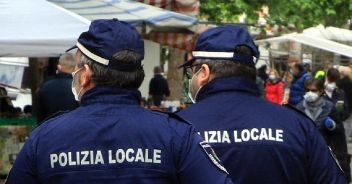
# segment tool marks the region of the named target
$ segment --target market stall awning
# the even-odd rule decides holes
[[[60,6],[77,14],[90,20],[116,18],[120,20],[125,21],[130,23],[136,27],[143,27],[145,24],[147,27],[146,32],[153,30],[158,30],[158,31],[166,29],[167,30],[180,28],[185,29],[191,29],[197,23],[197,19],[194,17],[170,11],[149,5],[134,1],[130,0],[48,0]]]
[[[176,12],[182,13],[187,15],[196,16],[199,14],[199,8],[200,4],[199,0],[137,0],[140,2],[168,10],[172,10]]]
[[[347,45],[325,39],[307,35],[303,33],[297,34],[299,33],[291,33],[293,34],[289,34],[277,37],[260,40],[255,41],[258,44],[264,44],[272,42],[278,42],[291,41],[301,43],[305,45],[306,45],[317,48],[327,51],[346,56],[352,58],[352,47]]]
[[[323,25],[319,25],[319,26],[314,27],[303,30],[303,32],[304,34],[312,36],[326,39],[331,40],[342,42],[352,42],[352,30],[345,29],[334,27],[324,27]]]
[[[90,23],[91,22],[75,14],[53,4],[44,0],[2,0],[0,4],[0,57],[18,56],[31,57],[36,57],[57,56],[75,43],[80,33],[87,30]]]

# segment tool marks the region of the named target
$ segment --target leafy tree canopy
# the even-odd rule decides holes
[[[223,22],[237,22],[240,15],[244,13],[247,15],[247,23],[252,24],[256,24],[258,19],[258,11],[260,11],[262,6],[268,6],[270,15],[266,17],[268,24],[275,25],[281,25],[286,26],[289,24],[293,24],[298,31],[303,29],[321,24],[328,26],[333,26],[340,27],[347,24],[347,21],[352,18],[352,0],[225,0],[201,0],[201,12],[200,17],[210,21]]]

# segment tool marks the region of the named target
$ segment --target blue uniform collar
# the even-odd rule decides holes
[[[108,86],[96,86],[85,93],[82,97],[81,102],[81,106],[89,105],[90,104],[94,103],[117,104],[134,105],[138,105],[140,102],[141,97],[141,93],[137,90],[121,89],[123,88]]]
[[[242,77],[228,77],[224,78],[218,78],[213,80],[204,86],[199,92],[196,100],[199,101],[203,99],[218,93],[227,92],[243,92],[258,96],[259,96],[259,89],[256,83]]]

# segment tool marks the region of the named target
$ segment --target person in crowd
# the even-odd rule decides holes
[[[341,121],[344,121],[349,117],[350,113],[349,107],[346,98],[345,92],[337,86],[337,82],[338,84],[340,80],[340,74],[338,70],[334,68],[332,68],[327,71],[327,75],[324,86],[325,88],[325,95],[326,99],[332,102],[336,109]]]
[[[282,104],[288,104],[289,97],[290,93],[290,89],[291,83],[293,79],[293,77],[290,71],[288,70],[284,70],[282,74],[282,81],[284,85],[283,87],[284,89]]]
[[[153,103],[153,105],[158,106],[160,106],[162,101],[171,94],[170,93],[170,92],[167,80],[162,76],[162,70],[160,66],[156,66],[155,68],[154,66],[154,76],[151,80],[149,84],[149,94],[152,99]]]
[[[283,101],[284,89],[284,85],[276,69],[271,69],[269,73],[269,77],[267,83],[266,81],[265,93],[265,97],[268,101],[281,105]]]
[[[38,94],[37,112],[36,115],[38,124],[44,120],[52,115],[61,111],[69,111],[74,109],[78,107],[78,103],[75,100],[71,90],[72,77],[71,73],[73,72],[75,66],[74,57],[73,53],[65,53],[60,57],[59,62],[57,66],[57,73],[54,78],[47,81],[43,83],[39,89]]]
[[[263,183],[303,183],[318,184],[345,183],[345,179],[329,150],[324,140],[310,119],[296,109],[288,107],[284,108],[267,101],[259,97],[259,91],[256,82],[255,58],[259,57],[258,49],[249,33],[239,26],[228,25],[209,29],[200,35],[192,52],[193,58],[184,63],[181,67],[187,68],[190,80],[189,97],[195,103],[186,109],[178,112],[180,116],[193,123],[205,140],[201,145],[205,148],[204,144],[209,143],[214,149],[230,175],[234,183],[248,184]]]
[[[325,138],[326,143],[330,146],[343,170],[346,178],[349,183],[351,181],[350,170],[350,156],[347,151],[347,146],[344,129],[343,125],[335,108],[332,102],[324,98],[324,80],[322,80],[311,78],[306,81],[305,86],[305,91],[304,100],[297,105],[297,108],[303,112],[309,117],[313,120],[322,136]]]
[[[125,22],[114,19],[101,19],[92,21],[88,31],[82,33],[76,44],[77,50],[75,60],[76,66],[73,75],[72,89],[76,100],[80,101],[80,107],[72,111],[53,118],[45,122],[34,130],[20,152],[10,173],[7,182],[9,184],[30,184],[49,183],[53,184],[62,183],[72,184],[79,183],[99,183],[110,184],[114,183],[127,184],[137,183],[150,184],[197,184],[207,184],[232,183],[221,163],[217,161],[212,149],[208,144],[204,144],[203,140],[191,124],[183,120],[176,115],[150,111],[140,106],[140,99],[141,95],[138,90],[144,78],[144,72],[142,62],[144,55],[144,41],[133,26]]]
[[[325,68],[321,66],[319,67],[318,68],[315,73],[314,78],[319,79],[324,79],[326,75],[326,73],[324,69]]]
[[[352,72],[347,70],[345,70],[341,72],[342,79],[338,82],[337,86],[345,92],[346,96],[346,100],[345,102],[349,108],[349,117],[344,121],[344,125],[346,133],[346,136],[348,140],[352,140],[352,99]],[[352,71],[352,68],[351,69]]]
[[[300,63],[295,63],[293,66],[292,70],[294,78],[291,83],[290,90],[290,94],[288,103],[292,105],[296,105],[301,101],[303,100],[304,90],[304,84],[307,79],[311,77],[311,75],[306,71],[304,69],[303,65]]]

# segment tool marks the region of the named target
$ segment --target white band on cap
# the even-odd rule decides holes
[[[91,52],[83,46],[83,45],[78,42],[77,41],[76,45],[80,50],[81,51],[88,57],[93,60],[104,65],[108,65],[109,64],[109,60],[103,58]]]
[[[234,54],[233,52],[214,52],[198,51],[193,51],[192,54],[195,57],[199,57],[216,58],[233,58]]]

